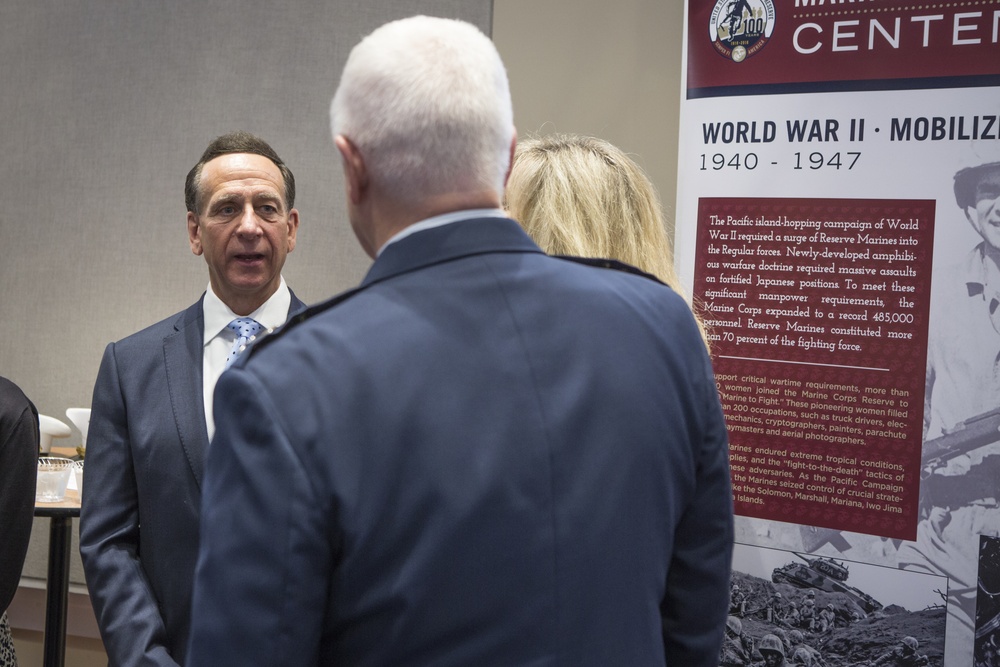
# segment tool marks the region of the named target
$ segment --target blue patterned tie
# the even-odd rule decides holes
[[[264,328],[261,324],[251,318],[237,318],[228,324],[227,327],[236,333],[237,337],[234,342],[233,347],[226,361],[225,367],[227,370],[249,343],[251,343]]]

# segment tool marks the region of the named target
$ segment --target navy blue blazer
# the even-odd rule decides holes
[[[216,389],[217,432],[207,461],[200,556],[196,571],[190,665],[603,665],[716,666],[728,604],[732,517],[726,430],[709,359],[688,305],[668,287],[647,278],[547,257],[512,220],[487,217],[419,232],[386,247],[356,292],[298,316],[227,371]]]
[[[106,347],[94,389],[88,436],[84,492],[80,523],[80,550],[91,599],[111,665],[182,665],[189,635],[191,595],[197,552],[201,487],[208,440],[203,398],[203,298],[184,311]],[[305,305],[292,294],[291,314]]]

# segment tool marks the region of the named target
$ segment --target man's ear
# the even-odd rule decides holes
[[[516,128],[514,128],[509,152],[509,162],[507,171],[504,177],[504,186],[506,189],[506,186],[513,168],[514,158],[517,142],[517,133]]]
[[[349,201],[355,205],[359,205],[367,190],[368,184],[368,177],[366,165],[363,157],[354,144],[345,135],[337,135],[333,140],[342,157],[342,162],[345,178],[345,184]]]
[[[192,253],[196,255],[203,255],[203,249],[200,234],[200,228],[197,216],[193,213],[189,211],[187,214],[187,224],[189,236],[189,241]]]
[[[297,231],[299,223],[299,212],[293,207],[289,213],[288,222],[288,227],[286,239],[287,245],[287,252],[293,252],[296,243]]]

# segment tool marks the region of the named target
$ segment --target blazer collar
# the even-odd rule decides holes
[[[485,217],[469,219],[418,232],[389,245],[376,260],[361,283],[361,287],[404,273],[464,257],[481,254],[504,252],[527,252],[542,253],[541,249],[533,242],[516,221],[508,218]]]

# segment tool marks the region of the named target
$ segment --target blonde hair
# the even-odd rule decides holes
[[[505,209],[547,253],[616,259],[652,274],[679,293],[684,294],[674,267],[672,244],[668,236],[659,198],[652,184],[641,168],[620,149],[604,140],[579,135],[551,135],[544,137],[526,139],[518,143],[505,194]],[[696,315],[702,336],[706,338],[701,318]]]

